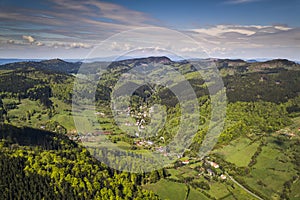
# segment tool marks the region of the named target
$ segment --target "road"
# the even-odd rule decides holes
[[[238,182],[226,172],[225,173],[231,180],[245,191],[254,197],[260,200],[264,200],[264,199],[255,194],[246,188]]]

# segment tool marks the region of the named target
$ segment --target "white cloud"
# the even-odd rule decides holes
[[[202,51],[202,49],[198,48],[183,48],[179,50],[182,52],[188,53],[193,52]]]
[[[17,42],[14,40],[9,39],[11,40],[7,40],[7,44],[15,44]]]
[[[33,7],[27,8],[16,6],[13,10],[9,9],[6,9],[5,5],[1,7],[0,18],[1,22],[3,22],[3,27],[8,31],[0,34],[5,37],[5,41],[12,39],[11,33],[13,32],[16,36],[23,39],[22,43],[40,46],[42,41],[47,47],[47,43],[76,43],[68,46],[71,48],[90,48],[90,45],[85,45],[85,43],[92,44],[99,43],[103,40],[117,33],[140,27],[148,26],[157,23],[157,20],[146,14],[137,10],[133,10],[117,4],[95,0],[87,0],[83,3],[78,1],[66,0],[52,0],[48,9],[39,10]],[[40,43],[36,43],[36,39],[41,41]],[[12,20],[15,25],[10,25]],[[50,28],[44,28],[42,27],[52,27]]]
[[[26,35],[23,35],[22,38],[28,42],[31,43],[35,42],[35,39],[31,36],[27,35],[29,36]]]
[[[8,39],[7,41],[6,39],[6,44],[11,45],[24,45],[24,42],[20,40]]]
[[[204,34],[210,36],[221,37],[228,33],[235,33],[247,36],[251,36],[255,34],[262,33],[278,33],[280,32],[292,30],[293,28],[285,26],[280,25],[270,26],[249,25],[245,26],[241,25],[219,25],[211,27],[207,28],[191,29],[189,30],[200,34]]]
[[[288,31],[286,30],[291,30],[292,28],[284,26],[275,26],[273,27],[279,30]]]
[[[40,42],[39,42],[34,43],[38,46],[44,46],[44,43]]]
[[[82,43],[71,43],[69,46],[72,48],[91,48],[91,45]]]
[[[259,54],[267,56],[273,55],[273,57],[282,57],[291,58],[298,57],[295,49],[300,49],[300,28],[289,27],[285,25],[274,25],[270,26],[252,25],[218,25],[211,27],[188,30],[186,33],[191,35],[196,41],[201,41],[202,46],[208,53],[210,57],[237,58],[241,55],[241,58],[250,57],[259,57]]]
[[[73,43],[55,42],[53,43],[46,43],[45,45],[49,47],[57,48],[72,49],[77,49],[81,48],[84,49],[88,49],[93,47],[93,45],[88,44],[79,42],[77,43],[73,42]]]
[[[112,42],[111,46],[111,50],[116,51],[128,51],[132,49],[133,48],[130,44],[122,42]]]
[[[225,33],[232,32],[238,33],[246,35],[252,35],[256,33],[256,32],[247,28],[250,26],[246,27],[241,26],[225,25],[219,25],[212,27],[208,28],[192,29],[190,30],[192,31],[200,33],[202,33],[213,36],[220,36]]]

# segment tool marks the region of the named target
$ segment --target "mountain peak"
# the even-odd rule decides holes
[[[56,59],[52,59],[46,60],[41,61],[41,63],[48,64],[54,64],[67,63],[67,62],[61,59],[57,58]]]
[[[158,63],[171,63],[172,61],[171,59],[165,56],[149,56],[151,57],[136,58],[128,59],[120,61],[121,62],[127,61],[132,62],[136,62],[151,63],[151,62]]]

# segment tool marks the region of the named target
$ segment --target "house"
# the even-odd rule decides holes
[[[227,177],[225,176],[227,175],[221,174],[220,178],[223,180],[226,180]]]
[[[186,164],[184,165],[189,164],[189,160],[184,160],[186,161],[182,161],[182,164]]]
[[[151,141],[147,141],[148,146],[149,145],[153,145],[154,143]]]
[[[207,161],[207,163],[209,163],[212,167],[217,168],[219,168],[219,165],[216,163],[211,161]]]

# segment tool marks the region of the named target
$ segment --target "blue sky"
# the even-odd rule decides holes
[[[179,1],[164,1],[158,0],[144,1],[138,0],[122,1],[111,1],[109,2],[120,4],[126,7],[134,9],[143,12],[148,13],[155,18],[160,19],[168,25],[174,26],[176,28],[191,28],[195,26],[200,26],[222,24],[256,25],[288,24],[290,26],[300,26],[299,14],[298,14],[300,7],[299,1],[295,0],[284,1],[280,0],[234,0],[232,1],[220,0],[200,1],[202,0]]]
[[[148,0],[117,0],[107,1],[89,0],[85,1],[73,0],[46,0],[42,1],[26,0],[1,0],[0,5],[0,58],[85,58],[96,45],[116,34],[142,27],[157,26],[178,31],[200,43],[201,48],[205,50],[208,57],[231,58],[286,58],[294,60],[300,60],[300,19],[299,15],[300,1],[296,0],[283,1],[279,0],[214,0],[208,1],[192,0],[188,1]],[[112,54],[118,55],[122,52],[132,50],[140,45],[136,41],[132,45],[125,37],[125,41],[113,41],[109,52],[102,57]],[[198,52],[198,48],[187,49],[181,46],[181,53],[188,57],[196,57]],[[169,36],[169,48],[174,51],[175,36]],[[145,40],[154,33],[143,33]],[[163,35],[157,41],[168,41]]]

